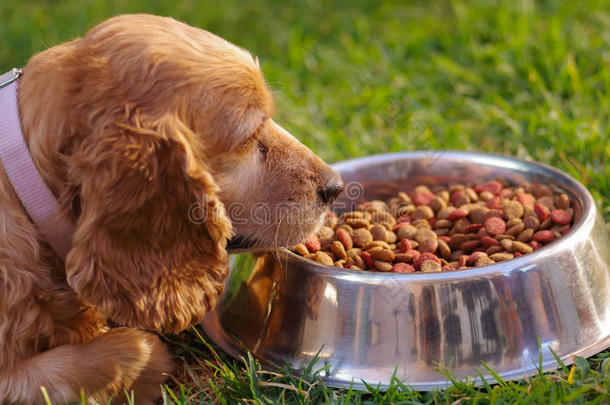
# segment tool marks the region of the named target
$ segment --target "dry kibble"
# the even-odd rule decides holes
[[[395,256],[394,252],[388,249],[384,249],[384,248],[380,246],[376,246],[366,251],[375,259],[390,262],[394,260]]]
[[[392,263],[385,261],[380,260],[376,260],[374,263],[375,268],[380,271],[383,272],[388,272],[392,271],[393,267]]]
[[[373,238],[371,234],[368,230],[363,228],[358,228],[360,229],[355,229],[353,234],[352,237],[354,245],[358,247],[362,247],[373,241]]]
[[[339,241],[333,241],[331,245],[331,250],[332,252],[337,258],[345,260],[347,257],[345,249],[343,244]]]
[[[334,264],[333,260],[330,255],[322,251],[317,251],[315,254],[315,261],[331,266]]]
[[[352,238],[350,234],[347,230],[343,229],[338,229],[336,232],[336,236],[338,240],[342,243],[344,248],[347,250],[349,250],[353,248],[353,242]]]
[[[534,229],[530,228],[526,228],[528,229],[524,229],[517,237],[517,240],[521,242],[529,242],[532,238],[534,234]]]
[[[566,234],[571,228],[574,218],[573,204],[568,194],[543,185],[526,183],[519,187],[512,187],[502,178],[482,184],[454,184],[448,187],[435,186],[431,188],[419,184],[412,194],[401,192],[386,201],[376,200],[359,203],[354,210],[338,215],[329,212],[325,217],[324,226],[304,242],[293,247],[295,253],[323,264],[340,268],[398,273],[450,271],[507,261],[541,248]]]
[[[396,233],[399,240],[406,239],[414,239],[418,231],[417,228],[412,225],[404,225],[399,228]]]
[[[433,231],[427,228],[420,228],[416,234],[415,239],[419,245],[419,251],[423,253],[426,252],[434,253],[438,246],[438,235]]]
[[[386,229],[383,226],[379,225],[374,225],[369,230],[372,235],[373,239],[373,240],[382,241],[387,241]]]
[[[427,273],[436,272],[441,272],[442,270],[441,265],[439,262],[432,260],[425,260],[421,265],[421,272]]]
[[[304,246],[306,245],[301,243],[301,244],[296,245],[293,249],[294,252],[302,256],[306,256],[310,253],[309,252],[306,246]]]
[[[434,217],[434,213],[432,209],[428,206],[423,205],[416,208],[411,215],[411,218],[415,220],[416,219],[428,219],[428,220]]]
[[[503,208],[505,217],[509,220],[515,218],[521,218],[524,212],[523,206],[520,202],[512,200],[505,200],[501,203]]]

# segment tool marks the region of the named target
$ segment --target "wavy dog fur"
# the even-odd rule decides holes
[[[0,170],[0,403],[41,403],[41,386],[45,386],[55,404],[77,399],[81,390],[95,400],[105,401],[112,395],[118,403],[124,389],[135,391],[137,403],[153,403],[160,394],[159,386],[173,365],[168,352],[152,332],[178,332],[201,320],[214,305],[228,273],[226,240],[236,234],[258,246],[287,245],[299,242],[319,225],[327,204],[320,202],[320,190],[330,181],[338,182],[337,177],[319,158],[271,120],[273,101],[255,59],[247,52],[210,33],[164,17],[145,15],[118,16],[96,26],[82,38],[49,49],[33,57],[24,69],[17,91],[22,127],[34,161],[48,186],[61,202],[61,220],[77,224],[72,247],[64,264],[50,249],[26,215],[4,172]],[[300,224],[282,224],[286,217],[272,212],[265,223],[253,223],[246,213],[259,202],[272,208],[286,202],[297,205],[303,215]],[[197,203],[203,215],[196,221],[189,220],[188,212]],[[225,207],[242,207],[225,214]]]

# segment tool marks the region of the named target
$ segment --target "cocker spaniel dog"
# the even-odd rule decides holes
[[[244,246],[287,246],[300,242],[320,225],[329,202],[342,190],[341,179],[324,162],[272,120],[274,104],[256,60],[249,53],[208,32],[167,18],[147,15],[126,15],[113,18],[93,28],[82,38],[43,51],[30,59],[19,79],[17,97],[22,132],[40,176],[58,202],[60,226],[73,227],[71,242],[65,259],[56,253],[29,216],[5,171],[0,168],[0,403],[41,403],[41,386],[45,387],[54,404],[78,399],[82,389],[88,397],[104,402],[111,398],[124,398],[123,390],[134,391],[137,404],[153,403],[160,394],[160,385],[171,368],[171,356],[152,331],[176,333],[201,320],[215,304],[228,274],[227,239]],[[283,203],[299,209],[299,224],[287,220],[286,214],[296,210],[277,210]],[[253,219],[253,212],[264,206],[264,218]]]

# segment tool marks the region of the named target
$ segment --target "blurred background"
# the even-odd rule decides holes
[[[391,151],[425,149],[454,149],[481,150],[509,154],[550,163],[572,174],[591,190],[610,221],[610,148],[608,125],[610,110],[610,2],[606,1],[452,0],[398,2],[350,1],[173,1],[100,1],[2,0],[0,7],[0,71],[24,65],[33,53],[83,35],[94,25],[116,14],[142,12],[167,15],[213,32],[259,56],[266,79],[277,98],[277,120],[321,156],[331,162],[363,155]]]

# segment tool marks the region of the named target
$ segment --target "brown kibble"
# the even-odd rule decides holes
[[[429,205],[432,210],[436,212],[446,207],[447,206],[446,201],[439,197],[435,197],[430,203]]]
[[[462,244],[467,241],[471,239],[470,238],[464,234],[457,233],[453,235],[452,235],[450,240],[448,244],[452,249],[459,249]]]
[[[386,230],[386,241],[389,243],[396,243],[398,239],[397,236],[394,232],[390,230]]]
[[[374,240],[370,232],[366,229],[362,228],[359,228],[354,230],[352,237],[354,245],[361,248]]]
[[[301,243],[301,244],[296,245],[293,249],[294,252],[302,256],[306,256],[310,253],[305,245],[306,244]]]
[[[490,210],[486,207],[480,207],[470,211],[469,216],[472,222],[478,224],[483,224],[486,219],[488,214]]]
[[[376,246],[366,251],[375,259],[390,262],[394,260],[395,256],[394,252],[388,249],[384,249],[384,248],[380,246]]]
[[[549,210],[551,210],[555,208],[554,202],[554,197],[550,195],[546,195],[548,196],[544,196],[537,199],[536,203],[539,204],[546,206]]]
[[[374,263],[375,268],[380,271],[383,272],[391,272],[393,269],[393,264],[386,261],[378,260],[376,260]]]
[[[500,245],[493,245],[495,246],[491,246],[486,249],[485,252],[488,256],[490,256],[496,253],[503,252],[504,250],[504,248]]]
[[[521,222],[520,222],[506,230],[506,234],[509,235],[513,236],[518,234],[522,231],[524,230],[524,224]]]
[[[453,222],[447,219],[440,219],[435,222],[433,227],[434,229],[449,228],[452,226],[453,226]]]
[[[332,252],[337,258],[345,260],[347,257],[345,249],[343,244],[339,241],[333,241],[331,245],[331,250]]]
[[[413,263],[414,259],[420,255],[421,254],[417,251],[415,250],[411,250],[403,253],[399,253],[395,254],[395,261],[398,262]]]
[[[495,261],[483,253],[476,261],[474,264],[477,267],[481,267],[487,265],[496,263],[495,262]]]
[[[426,260],[421,264],[421,268],[420,271],[425,273],[440,272],[442,271],[442,267],[440,263],[436,261],[432,260]]]
[[[380,247],[384,249],[391,249],[390,245],[386,242],[382,241],[372,241],[363,247],[363,250],[367,250],[371,249],[375,247]]]
[[[360,248],[350,248],[352,249],[348,249],[346,252],[347,257],[350,257],[359,256],[361,253],[362,252]]]
[[[339,260],[334,263],[335,268],[336,267],[343,268],[346,266],[344,266],[346,262],[345,260]]]
[[[450,260],[451,258],[451,250],[447,243],[442,240],[438,240],[438,250],[442,258],[446,260]]]
[[[533,251],[533,248],[529,245],[519,241],[512,241],[511,249],[510,250],[514,252],[518,252],[524,254],[529,253]]]
[[[430,219],[434,217],[434,213],[430,207],[425,205],[423,205],[416,208],[411,215],[412,220],[421,219]]]
[[[348,218],[347,220],[346,218],[346,223],[355,229],[358,228],[363,228],[368,227],[369,223],[369,221],[363,218]]]
[[[396,233],[399,240],[406,239],[414,239],[418,231],[416,227],[412,225],[404,225],[406,226],[401,226],[397,231]]]
[[[524,212],[524,208],[522,204],[517,201],[513,200],[504,200],[502,203],[503,210],[505,215],[507,219],[521,218]]]
[[[558,196],[556,196],[555,200],[555,204],[557,208],[565,210],[570,208],[570,203],[571,205],[570,199],[567,194],[563,193]]]
[[[379,225],[375,225],[369,229],[370,233],[372,234],[373,240],[380,241],[387,241],[387,237],[386,230],[383,226]]]
[[[334,262],[330,255],[329,256],[326,252],[320,251],[315,252],[315,256],[314,260],[321,263],[329,266],[333,266]]]
[[[364,267],[362,267],[355,265],[353,265],[349,268],[352,270],[360,271],[364,269]]]
[[[509,260],[514,258],[514,255],[510,253],[504,252],[498,252],[500,253],[495,253],[489,256],[493,261],[497,262]]]
[[[437,250],[438,244],[438,235],[433,231],[427,228],[420,228],[416,234],[415,239],[419,245],[419,251],[423,253],[428,252],[433,253]]]
[[[351,236],[346,229],[337,229],[336,232],[336,236],[338,240],[342,243],[344,248],[348,250],[353,248],[353,241]]]
[[[500,244],[504,249],[508,251],[512,251],[512,249],[513,241],[509,239],[502,239],[500,242]]]
[[[525,228],[528,228],[534,230],[534,231],[538,229],[540,225],[540,222],[538,218],[533,216],[528,216],[524,217],[523,221]]]
[[[360,256],[355,256],[351,258],[353,261],[355,266],[356,266],[361,269],[365,269],[367,267],[362,257]],[[353,266],[352,267],[353,269]]]
[[[530,228],[526,228],[528,229],[525,229],[518,235],[517,240],[524,243],[528,242],[533,239],[532,238],[534,234],[534,229]]]
[[[437,213],[436,217],[439,219],[448,219],[450,212],[451,212],[456,209],[455,208],[451,206],[452,207],[445,207],[439,210]]]

